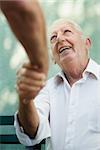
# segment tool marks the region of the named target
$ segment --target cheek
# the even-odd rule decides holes
[[[81,51],[83,49],[84,45],[82,41],[78,40],[77,39],[74,43],[74,47],[76,50],[77,51]]]
[[[52,52],[54,55],[55,49],[55,45],[52,44],[51,47]]]
[[[56,60],[54,61],[59,61],[59,54],[57,49],[57,45],[55,44],[56,45],[52,45],[51,49],[52,47],[52,52],[53,58]]]
[[[60,60],[59,56],[58,52],[57,54],[56,51],[53,51],[53,60],[57,63],[59,63],[59,58]]]
[[[52,47],[52,53],[53,55],[57,55],[57,49],[55,45],[52,45],[51,49]]]
[[[58,59],[58,55],[54,50],[53,55],[54,59],[57,60]]]

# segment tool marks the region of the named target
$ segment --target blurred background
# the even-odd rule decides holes
[[[91,38],[92,42],[92,46],[90,52],[91,57],[99,63],[100,63],[100,41],[99,43],[100,37],[100,1],[98,0],[39,0],[40,3],[43,10],[46,22],[47,31],[49,31],[49,29],[53,21],[57,20],[56,19],[64,17],[72,19],[81,25],[81,26],[86,34],[88,34]],[[23,49],[12,33],[3,14],[0,11],[0,115],[13,115],[17,109],[18,105],[18,99],[15,88],[16,78],[16,71],[25,60],[27,56],[26,56]],[[48,79],[49,78],[59,70],[59,68],[50,61],[50,67],[48,75]],[[10,149],[12,148],[6,147],[2,147],[2,150]],[[21,148],[16,147],[12,149],[24,149],[22,146]],[[15,130],[11,131],[6,130],[6,132],[15,132],[13,131]],[[48,50],[50,50],[49,45],[48,43]],[[3,130],[3,129],[4,128],[0,129]],[[4,132],[2,131],[0,131],[0,132]]]

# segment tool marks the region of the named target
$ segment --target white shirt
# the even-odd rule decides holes
[[[100,66],[91,59],[90,60],[86,69],[83,74],[83,78],[78,81],[71,87],[64,76],[62,72],[59,73],[54,77],[49,80],[48,81],[46,85],[40,92],[38,96],[36,97],[35,102],[40,118],[40,123],[38,131],[35,139],[31,139],[21,131],[18,122],[16,115],[15,116],[15,122],[16,132],[19,139],[22,144],[29,146],[29,145],[33,145],[40,142],[41,141],[45,138],[47,138],[47,150],[100,150]],[[48,121],[49,115],[50,113],[50,118]],[[50,124],[49,122],[50,119]]]

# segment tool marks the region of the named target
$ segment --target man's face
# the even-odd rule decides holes
[[[61,67],[68,64],[68,66],[73,63],[73,64],[77,62],[81,63],[82,59],[84,59],[88,57],[87,54],[87,50],[89,47],[90,46],[89,43],[88,39],[86,39],[84,40],[82,35],[81,31],[80,31],[73,26],[72,24],[66,23],[61,23],[57,25],[52,29],[52,30],[50,38],[51,47],[54,59],[58,65],[59,64]]]

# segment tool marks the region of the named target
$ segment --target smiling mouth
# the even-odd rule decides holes
[[[61,53],[66,50],[69,50],[73,47],[69,46],[64,46],[66,47],[63,47],[59,49],[59,53]]]

